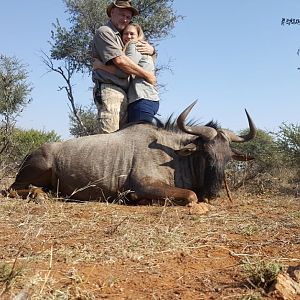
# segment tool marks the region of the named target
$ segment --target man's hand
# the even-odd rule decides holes
[[[145,78],[145,80],[149,83],[153,85],[156,85],[156,78],[154,74],[150,72],[147,72]]]
[[[139,41],[136,45],[137,50],[142,54],[151,55],[151,56],[155,54],[155,50],[153,46],[151,46],[148,42],[144,41]]]
[[[94,58],[92,63],[93,69],[94,70],[95,70],[99,69],[112,74],[116,74],[117,70],[117,67],[114,65],[106,65],[99,60],[100,59]]]

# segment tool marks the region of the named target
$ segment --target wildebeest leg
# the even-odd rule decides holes
[[[48,198],[46,193],[40,188],[32,186],[27,189],[10,189],[10,191],[8,191],[6,196],[10,197],[11,198],[19,198],[33,200],[34,202],[38,202],[44,200]]]
[[[164,200],[168,198],[176,204],[179,205],[187,205],[198,202],[198,199],[196,195],[193,191],[186,189],[179,188],[170,186],[160,181],[154,180],[147,177],[140,181],[138,185],[137,185],[133,194],[131,194],[131,198],[135,200],[145,199],[154,200]]]
[[[28,168],[24,173],[21,169],[19,172],[14,183],[10,186],[8,196],[14,198],[20,197],[24,199],[32,199],[37,202],[43,200],[47,198],[47,194],[41,188],[49,188],[51,184],[51,169],[41,172],[41,170],[31,169],[30,173]]]

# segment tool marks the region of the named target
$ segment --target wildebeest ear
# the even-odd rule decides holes
[[[178,150],[175,150],[175,153],[181,156],[186,156],[190,155],[196,151],[197,150],[197,146],[193,143],[191,143]]]
[[[236,149],[232,148],[231,147],[232,153],[232,159],[239,161],[246,161],[253,160],[254,158],[254,157],[247,154],[245,154]]]

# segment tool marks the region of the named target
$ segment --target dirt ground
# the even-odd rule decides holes
[[[263,289],[267,283],[261,274],[261,283],[255,282],[251,275],[260,271],[259,266],[279,266],[284,267],[300,265],[300,199],[292,197],[268,196],[233,196],[233,203],[224,197],[218,201],[208,213],[203,215],[193,214],[188,207],[164,206],[128,206],[96,202],[74,203],[50,199],[38,204],[24,200],[0,198],[0,299],[26,299],[244,299],[277,299],[274,295],[267,293],[267,289]]]

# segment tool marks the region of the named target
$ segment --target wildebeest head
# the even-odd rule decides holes
[[[246,110],[245,109],[249,125],[249,133],[243,136],[239,136],[228,130],[218,128],[218,126],[212,122],[204,126],[187,126],[185,123],[185,119],[197,101],[195,101],[181,113],[177,120],[177,125],[183,132],[197,136],[199,136],[193,142],[176,151],[177,154],[184,156],[193,155],[199,167],[198,175],[200,183],[199,185],[198,197],[204,199],[206,198],[211,199],[217,197],[221,188],[224,177],[224,173],[226,165],[231,159],[242,161],[252,160],[253,158],[238,151],[230,146],[230,142],[237,142],[239,143],[246,142],[254,138],[256,134],[256,128],[254,123]]]

